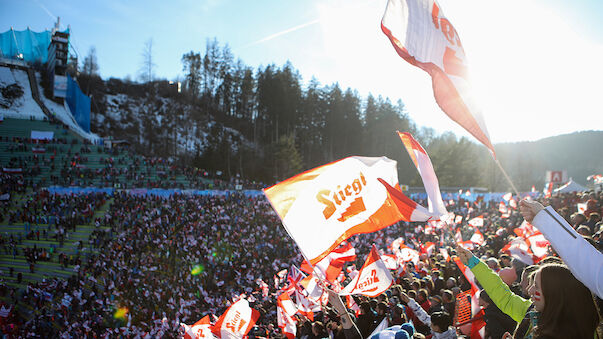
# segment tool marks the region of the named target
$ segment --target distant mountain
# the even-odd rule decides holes
[[[603,173],[603,131],[595,131],[591,130],[556,136],[530,142],[503,143],[495,145],[500,162],[518,186],[528,187],[532,182],[538,190],[542,190],[545,180],[545,171],[550,170],[566,170],[568,174],[575,181],[583,185],[587,184],[586,177],[592,174]]]

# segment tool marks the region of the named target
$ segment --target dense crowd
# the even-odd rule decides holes
[[[182,331],[180,323],[192,324],[206,315],[221,315],[233,301],[242,296],[248,299],[252,308],[261,311],[260,319],[250,333],[250,337],[282,337],[281,330],[277,326],[276,298],[287,284],[287,280],[276,273],[302,263],[302,257],[263,196],[249,196],[236,193],[220,196],[199,196],[176,194],[168,198],[117,193],[103,218],[92,220],[94,212],[108,197],[104,195],[58,196],[41,190],[19,209],[6,214],[9,223],[24,222],[27,228],[40,224],[48,228],[25,229],[24,237],[50,237],[59,241],[80,224],[89,223],[96,226],[88,243],[78,246],[101,250],[85,256],[57,254],[63,267],[74,271],[70,279],[50,279],[41,283],[30,283],[25,292],[3,287],[0,292],[13,308],[25,303],[37,311],[29,321],[14,312],[2,322],[3,332],[10,337],[36,336],[70,338],[117,337],[132,338],[178,337]],[[455,255],[455,232],[449,227],[429,227],[423,224],[401,222],[377,232],[353,237],[348,241],[356,249],[357,260],[346,265],[345,272],[361,267],[373,243],[385,253],[389,253],[393,241],[402,236],[405,244],[421,253],[419,260],[407,263],[394,272],[395,284],[384,294],[376,298],[353,296],[359,308],[355,321],[364,338],[386,317],[390,325],[413,321],[417,336],[433,334],[430,326],[421,321],[422,315],[412,311],[407,299],[411,298],[442,326],[453,326],[457,296],[470,289],[470,285],[453,261],[447,261],[438,249],[445,247],[450,255]],[[525,274],[528,265],[500,251],[516,236],[514,230],[522,224],[523,218],[516,209],[504,218],[499,211],[499,201],[466,201],[459,199],[447,201],[448,211],[464,218],[456,225],[464,241],[470,239],[476,229],[466,221],[483,215],[484,224],[478,228],[484,236],[484,245],[474,247],[473,253],[501,277],[516,294],[527,297]],[[601,242],[601,218],[603,194],[556,194],[543,203],[552,206],[599,250]],[[340,316],[326,305],[312,320],[298,314],[297,337],[317,338],[345,336]],[[505,332],[513,333],[517,321],[500,312],[486,292],[481,292],[480,301],[485,311],[486,331],[493,339]],[[22,251],[32,263],[53,256],[47,249],[33,248]],[[2,248],[10,253],[21,240],[11,236],[3,239]],[[587,209],[579,214],[576,208],[577,203],[586,203]],[[429,242],[435,243],[437,248],[429,252],[423,246]]]
[[[226,180],[220,171],[213,172],[200,168],[184,165],[180,161],[158,157],[148,157],[139,155],[126,145],[117,145],[110,148],[91,144],[87,140],[69,139],[58,136],[50,140],[40,140],[28,138],[0,136],[0,142],[7,143],[2,150],[11,157],[1,166],[7,171],[15,171],[29,179],[27,186],[34,186],[32,178],[47,172],[54,173],[36,183],[34,189],[40,186],[61,186],[135,188],[222,189],[234,189],[238,188],[253,189],[263,188],[264,184],[234,176]],[[93,162],[90,153],[98,153]]]

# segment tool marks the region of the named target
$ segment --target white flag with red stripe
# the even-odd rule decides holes
[[[383,254],[382,256],[381,254],[381,259],[384,263],[387,268],[391,270],[397,270],[399,266],[397,259],[395,255],[387,254]]]
[[[224,314],[223,313],[212,328],[212,333],[221,338],[243,338],[255,324],[260,315],[258,311],[250,308],[247,299],[241,298],[229,307]]]
[[[398,131],[397,132],[407,151],[410,157],[418,171],[422,179],[428,200],[428,209],[431,214],[439,216],[445,215],[448,213],[442,199],[438,180],[431,161],[427,153],[421,145],[414,138],[410,133],[403,133]]]
[[[360,269],[359,273],[340,293],[340,295],[349,295],[360,294],[371,297],[376,297],[388,289],[393,284],[393,277],[381,259],[376,247],[373,245],[372,249],[362,268]]]
[[[502,251],[508,254],[512,257],[526,264],[526,265],[530,265],[534,264],[534,260],[529,246],[524,239],[520,237],[517,237],[512,240],[506,245],[502,249]]]
[[[526,239],[531,236],[539,232],[536,228],[525,220],[524,220],[521,225],[513,230],[514,233],[520,237]]]
[[[537,262],[545,258],[548,254],[548,249],[550,242],[539,232],[526,238],[526,241],[530,247],[531,250],[534,255]]]
[[[484,223],[484,220],[482,215],[479,216],[474,218],[468,221],[468,224],[474,227],[483,227]]]
[[[476,228],[474,228],[474,233],[470,239],[470,241],[474,243],[475,244],[482,246],[485,244],[485,240],[483,234]]]
[[[298,311],[297,307],[290,298],[289,293],[282,293],[277,299],[277,321],[278,325],[282,330],[284,335],[289,339],[295,338],[296,334],[296,325],[297,321],[293,317]]]
[[[278,214],[289,234],[295,241],[311,264],[315,264],[325,257],[343,241],[355,234],[374,232],[403,219],[403,218],[382,182],[397,188],[398,184],[396,162],[385,157],[375,158],[354,156],[346,158],[302,173],[264,190],[265,194]]]
[[[389,0],[381,24],[382,30],[389,39],[397,53],[409,63],[422,69],[430,74],[432,78],[432,85],[436,101],[442,110],[453,120],[464,128],[491,151],[494,156],[495,151],[491,143],[481,111],[473,100],[467,74],[465,53],[458,35],[452,24],[445,17],[436,0]]]
[[[186,339],[212,338],[215,338],[211,330],[210,317],[207,315],[193,325],[191,326],[181,323],[181,325],[184,329],[184,334],[183,338]]]
[[[429,256],[431,256],[435,249],[436,248],[435,243],[431,242],[425,242],[422,247],[421,252],[426,254]]]
[[[315,272],[322,279],[332,282],[336,280],[342,270],[345,263],[347,262],[356,260],[356,252],[349,242],[344,242],[341,246],[335,249],[324,258],[314,265]],[[309,274],[313,272],[311,267],[306,260],[301,264],[301,270]]]
[[[416,265],[420,259],[420,255],[418,251],[411,248],[405,245],[401,245],[399,250],[395,253],[399,261],[403,263],[411,262]]]
[[[441,197],[438,181],[431,162],[426,152],[418,142],[413,138],[411,134],[398,132],[399,136],[417,169],[421,177],[428,196],[428,208],[423,207],[404,195],[400,189],[389,184],[381,180],[384,185],[395,202],[398,209],[402,215],[402,220],[407,221],[419,221],[440,220],[440,218],[445,218],[448,214]]]
[[[481,308],[479,304],[479,297],[478,293],[479,289],[476,284],[475,277],[471,270],[462,263],[458,257],[455,257],[454,260],[457,265],[471,286],[471,314],[473,319],[478,319],[471,323],[471,338],[485,338],[485,322],[483,319],[484,312]]]

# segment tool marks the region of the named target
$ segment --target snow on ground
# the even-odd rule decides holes
[[[45,97],[43,93],[43,89],[40,85],[40,74],[36,73],[37,84],[40,94],[40,98],[44,104],[54,115],[54,116],[65,124],[69,126],[70,129],[79,135],[91,141],[93,141],[100,138],[96,134],[92,133],[87,133],[78,125],[69,108],[68,105],[61,105]]]
[[[15,83],[21,87],[23,91],[23,96],[13,101],[12,105],[8,108],[0,107],[0,112],[7,118],[28,119],[33,118],[37,120],[42,120],[46,117],[42,110],[33,99],[27,73],[25,71],[17,69],[11,69],[7,67],[0,67],[0,79],[3,83],[3,87],[11,84],[11,75],[12,77],[12,83]]]

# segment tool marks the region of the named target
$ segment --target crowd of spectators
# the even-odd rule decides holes
[[[223,196],[196,196],[176,194],[168,198],[117,193],[105,216],[97,220],[78,220],[75,224],[86,221],[98,226],[86,246],[102,250],[76,261],[64,260],[75,272],[68,280],[52,280],[30,285],[26,292],[5,288],[0,293],[10,299],[13,307],[25,304],[38,310],[30,320],[22,319],[16,311],[4,323],[4,332],[14,336],[41,335],[66,338],[114,337],[120,334],[126,338],[177,337],[181,331],[180,323],[192,324],[207,314],[221,315],[232,302],[244,294],[253,308],[261,312],[260,318],[249,337],[281,337],[282,333],[276,325],[276,298],[287,282],[275,273],[302,263],[302,257],[263,195],[255,197],[234,193]],[[417,263],[409,262],[393,273],[396,282],[387,292],[376,298],[354,296],[359,309],[356,322],[363,336],[367,336],[386,316],[390,325],[412,321],[416,330],[415,336],[429,335],[431,330],[408,306],[407,297],[414,299],[428,314],[453,326],[456,296],[471,287],[453,261],[447,261],[438,250],[441,246],[454,256],[454,232],[446,228],[427,228],[422,224],[400,223],[375,233],[356,236],[348,240],[357,251],[357,261],[347,264],[360,268],[373,243],[385,253],[395,239],[402,237],[406,245],[421,251],[423,243],[434,242],[438,247],[429,255],[423,251]],[[475,247],[474,252],[507,282],[510,290],[526,297],[525,264],[500,251],[515,235],[514,231],[524,220],[516,210],[507,218],[501,218],[498,201],[471,203],[456,199],[447,210],[464,217],[459,226],[464,239],[470,239],[474,228],[467,225],[467,221],[479,215],[484,217],[484,225],[478,228],[484,235],[485,245]],[[592,243],[599,248],[601,222],[588,226],[591,216],[601,213],[603,194],[557,194],[544,203],[554,206],[576,229],[586,225]],[[87,215],[71,212],[73,208],[94,210],[107,197],[94,195],[67,198],[41,193],[27,204],[28,213],[12,216],[18,220],[44,223],[41,211],[65,211],[63,220]],[[298,314],[297,337],[322,338],[327,336],[344,337],[338,313],[326,306],[310,320]],[[495,307],[486,292],[481,292],[480,301],[485,311],[486,331],[493,338],[504,332],[512,332],[516,324]],[[588,217],[582,218],[575,206],[586,202]],[[71,226],[64,226],[68,233]],[[262,289],[267,283],[268,291]]]
[[[17,171],[29,179],[49,173],[48,177],[41,177],[33,188],[44,186],[60,186],[132,188],[167,188],[190,189],[257,189],[265,187],[263,183],[247,180],[235,175],[230,177],[219,171],[213,172],[203,169],[185,165],[179,160],[156,157],[147,157],[136,154],[128,145],[117,145],[111,148],[91,144],[87,140],[69,139],[58,137],[51,140],[41,140],[17,137],[0,137],[0,142],[7,143],[2,150],[11,157],[1,166],[5,169]]]

